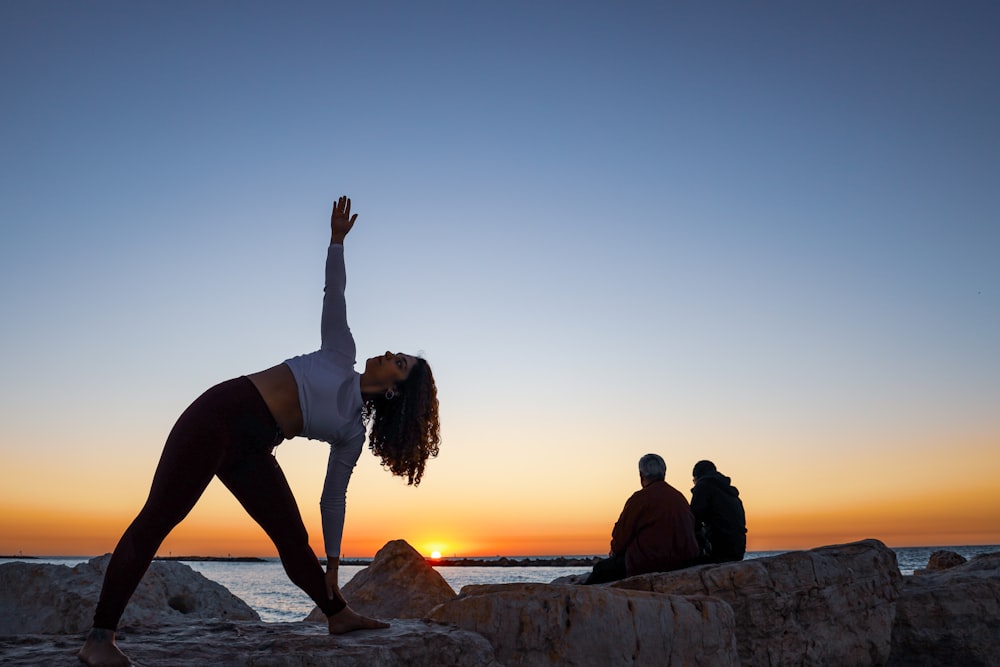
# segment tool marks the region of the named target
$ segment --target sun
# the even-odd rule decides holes
[[[435,561],[440,560],[445,553],[452,554],[452,547],[447,543],[440,540],[429,540],[414,546],[420,554],[429,554],[428,559]]]

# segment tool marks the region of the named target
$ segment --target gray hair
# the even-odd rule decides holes
[[[651,453],[643,456],[639,459],[638,466],[640,478],[655,481],[660,481],[664,480],[666,471],[666,464],[662,457],[656,454]]]

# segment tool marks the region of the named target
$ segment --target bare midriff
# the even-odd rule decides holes
[[[251,374],[247,376],[255,386],[265,402],[286,439],[292,438],[301,434],[303,426],[303,419],[298,394],[297,384],[290,368],[283,363],[265,370]]]

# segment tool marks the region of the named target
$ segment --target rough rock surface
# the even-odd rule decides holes
[[[973,557],[966,563],[942,570],[905,578],[897,609],[892,638],[892,650],[889,664],[894,667],[944,665],[962,665],[966,667],[976,667],[1000,664],[1000,552]]]
[[[450,627],[413,620],[393,622],[389,629],[357,632],[339,636],[329,636],[325,627],[312,623],[278,623],[215,621],[201,620],[119,634],[119,646],[136,664],[145,667],[231,667],[242,666],[265,667],[314,667],[334,665],[341,667],[410,667],[416,665],[440,667],[500,667],[488,642],[482,636]],[[83,642],[83,634],[76,635],[0,637],[0,664],[14,666],[80,666],[75,656]]]
[[[961,555],[953,551],[947,550],[937,550],[930,555],[926,569],[915,571],[914,574],[945,570],[966,563],[967,559]]]
[[[669,665],[738,665],[732,608],[720,600],[700,596],[686,597],[595,587],[543,584],[465,585],[459,597],[435,608],[429,615],[430,620],[452,624],[484,635],[495,648],[497,659],[506,666],[533,665],[585,666],[604,665],[664,666]]]
[[[900,577],[894,554],[877,540],[866,541],[729,564],[701,566],[677,572],[636,577],[604,586],[525,584],[469,586],[429,612],[427,620],[393,620],[391,628],[332,637],[316,623],[261,623],[248,607],[224,589],[180,563],[155,562],[126,613],[120,637],[122,648],[143,667],[208,665],[273,667],[325,665],[370,666],[433,665],[437,667],[545,665],[839,665],[866,664],[900,667],[939,665],[1000,666],[1000,553],[978,556],[963,564],[913,577]],[[73,567],[27,563],[0,564],[0,665],[74,665],[103,579],[107,556]],[[408,545],[394,543],[382,560],[387,568],[394,552],[412,560]],[[413,580],[398,584],[408,594]],[[244,613],[256,620],[233,620]]]
[[[455,597],[455,592],[439,573],[411,546],[404,540],[394,540],[387,543],[376,555],[369,566],[358,572],[342,589],[342,593],[351,607],[361,614],[379,618],[421,618],[437,605]],[[327,621],[318,606],[306,617],[308,621]]]
[[[0,635],[23,634],[59,634],[83,632],[89,630],[110,553],[71,568],[63,565],[16,562],[0,564]],[[188,623],[193,619],[259,620],[258,613],[219,584],[210,580],[183,563],[156,561],[151,565],[125,610],[120,626],[124,628],[138,626],[158,626],[174,622]]]
[[[893,623],[902,579],[894,553],[878,540],[865,540],[857,543],[832,546],[733,563],[701,566],[668,573],[642,575],[610,584],[614,588],[624,588],[682,595],[707,595],[727,601],[735,611],[736,637],[740,660],[745,665],[884,665],[889,658]]]

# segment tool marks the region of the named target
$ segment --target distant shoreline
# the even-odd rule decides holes
[[[425,561],[433,566],[477,567],[591,567],[600,559],[595,557],[572,557],[526,558],[522,559],[503,557],[486,559],[474,558],[425,558]]]
[[[444,557],[437,559],[425,557],[425,561],[432,566],[453,567],[589,567],[599,560],[598,556],[588,557],[537,557],[515,558],[501,556],[492,558],[462,557]],[[154,561],[216,562],[234,562],[261,563],[272,562],[274,558],[243,556],[232,557],[184,555],[186,556],[155,556]],[[369,566],[374,558],[345,558],[339,563],[344,566]],[[19,560],[34,560],[54,558],[72,558],[62,556],[56,557],[21,555],[0,555],[0,559]],[[78,557],[87,560],[93,557]]]
[[[247,556],[241,557],[223,557],[201,556],[166,556],[168,557],[156,556],[153,560],[168,561],[210,562],[268,562],[268,559],[259,557],[251,557]]]
[[[436,558],[424,556],[424,561],[434,567],[492,567],[496,568],[569,567],[591,567],[599,560],[600,556],[588,556],[460,557],[456,556]],[[948,550],[955,551],[968,558],[978,553],[1000,552],[1000,545],[941,545],[916,547],[890,547],[901,559],[900,564],[902,571],[923,566],[931,550]],[[277,561],[278,557],[171,555],[155,557],[155,560],[170,561],[236,563],[268,563]],[[23,561],[54,560],[75,560],[88,561],[95,556],[65,556],[31,555],[21,553],[0,555],[0,560]],[[367,567],[375,557],[342,558],[341,566]],[[747,559],[776,555],[790,551],[805,551],[809,549],[794,549],[790,550],[756,551],[747,552]],[[904,562],[910,553],[928,551],[927,555],[920,554],[922,561],[919,566],[910,561]]]
[[[535,558],[531,557],[523,558],[498,557],[492,558],[424,558],[426,562],[432,566],[453,567],[591,567],[600,557],[557,557]],[[169,556],[153,558],[162,561],[217,562],[267,562],[271,559],[257,557],[224,557],[202,556]],[[344,566],[367,566],[371,564],[372,558],[365,559],[342,559],[340,564]]]

